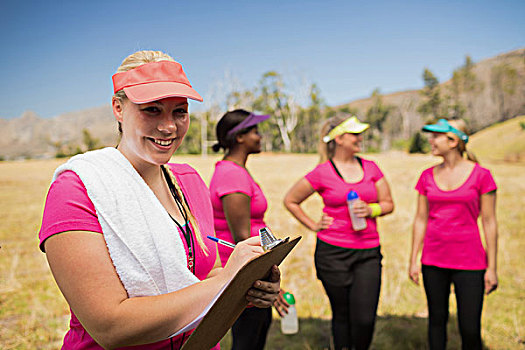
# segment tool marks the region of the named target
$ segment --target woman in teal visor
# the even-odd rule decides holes
[[[458,137],[464,144],[468,143],[469,138],[467,134],[459,129],[451,125],[448,120],[444,119],[439,119],[436,124],[425,125],[422,130],[427,132],[446,133],[452,133]],[[452,123],[457,124],[463,124],[458,121],[452,121]]]
[[[497,249],[497,225],[495,209],[497,187],[489,170],[480,166],[473,155],[466,150],[468,138],[464,121],[440,119],[437,123],[424,126],[423,131],[430,132],[429,142],[432,148],[432,154],[442,158],[443,162],[423,171],[415,187],[419,194],[416,215],[413,226],[412,250],[410,258],[409,277],[414,283],[419,284],[419,274],[421,270],[429,310],[428,335],[429,349],[446,349],[446,328],[448,319],[450,287],[453,283],[456,297],[458,323],[462,341],[462,349],[482,349],[481,332],[481,317],[484,293],[488,294],[495,290],[498,284],[496,263]],[[480,214],[485,237],[486,247],[482,244],[477,222]],[[417,261],[418,254],[422,247],[421,269]],[[463,156],[467,152],[467,159]]]

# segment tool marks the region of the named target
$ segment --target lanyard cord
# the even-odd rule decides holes
[[[173,197],[180,212],[183,217],[185,223],[184,227],[174,218],[168,213],[170,217],[176,224],[183,234],[188,248],[188,269],[195,275],[195,267],[194,260],[195,262],[194,251],[194,241],[191,229],[188,218],[188,214],[185,208],[179,195],[175,189],[175,187],[170,178],[168,174],[166,169],[162,166],[163,173],[166,179],[168,186]],[[185,197],[184,199],[187,206],[188,204]]]

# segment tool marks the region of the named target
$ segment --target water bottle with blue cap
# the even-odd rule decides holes
[[[357,192],[356,192],[352,190],[348,192],[347,197],[347,203],[348,209],[352,224],[353,229],[356,231],[362,230],[366,228],[367,226],[366,219],[363,217],[358,217],[354,212],[353,206],[355,202],[359,200],[359,196],[358,196]]]

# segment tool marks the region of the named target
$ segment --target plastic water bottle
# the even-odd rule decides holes
[[[347,204],[352,224],[353,229],[356,231],[362,230],[366,228],[367,226],[366,219],[363,217],[357,217],[354,212],[353,207],[354,204],[359,198],[358,194],[354,191],[352,190],[348,192],[347,197]]]
[[[297,312],[295,306],[295,300],[294,295],[288,292],[283,293],[283,297],[290,306],[288,308],[288,313],[281,317],[281,330],[283,334],[293,334],[297,333],[299,328],[298,323]]]

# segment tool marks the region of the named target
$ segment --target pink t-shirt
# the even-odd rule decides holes
[[[487,268],[486,254],[481,241],[477,220],[480,212],[480,195],[496,190],[497,188],[490,171],[476,164],[468,178],[459,188],[449,191],[440,190],[434,180],[433,167],[423,171],[416,185],[415,189],[422,195],[427,197],[429,208],[427,225],[422,254],[422,264],[444,268],[468,270],[482,270]]]
[[[375,218],[366,218],[367,226],[364,230],[356,231],[353,230],[346,200],[348,192],[352,190],[358,193],[361,200],[368,203],[377,203],[378,199],[377,195],[376,182],[383,178],[383,174],[377,165],[372,161],[362,159],[362,165],[364,174],[362,179],[358,182],[352,183],[345,182],[333,166],[329,160],[320,164],[304,177],[318,193],[322,198],[324,205],[323,212],[334,219],[330,227],[317,233],[318,238],[324,242],[339,247],[355,249],[364,249],[373,248],[379,246],[379,237]]]
[[[84,185],[76,173],[69,171],[64,171],[52,184],[48,193],[43,214],[42,225],[39,233],[40,245],[41,250],[45,252],[44,247],[45,240],[53,235],[68,231],[89,231],[103,234],[98,219],[95,208],[88,195]],[[65,336],[62,349],[103,349],[91,337],[80,323],[75,314],[71,310],[70,328]],[[178,165],[168,164],[176,177],[180,180],[180,176],[185,176],[185,182],[194,186],[184,186],[184,181],[178,181],[187,198],[195,191],[202,198],[207,198],[201,194],[209,192],[197,173],[190,166],[182,167]],[[201,280],[205,278],[213,267],[216,259],[216,244],[210,240],[203,239],[208,249],[208,256],[197,246],[195,250],[195,276]],[[175,349],[179,349],[192,332],[187,332],[176,337],[151,344],[127,347],[122,349],[139,349],[143,350],[170,349],[172,344]],[[191,208],[196,216],[208,216],[211,224],[211,205],[202,201],[189,202],[195,204]],[[187,254],[188,250],[187,244],[182,232],[178,229]],[[207,231],[200,234],[205,238]],[[212,349],[220,349],[219,344]],[[203,202],[197,207],[195,203]],[[199,211],[198,215],[193,211]]]
[[[257,236],[260,229],[266,226],[264,222],[264,215],[267,208],[267,201],[260,187],[253,179],[246,169],[231,161],[223,160],[216,163],[215,171],[210,182],[210,191],[211,201],[213,208],[214,224],[217,237],[229,242],[235,243],[227,222],[224,212],[221,197],[233,193],[243,193],[250,197],[251,210],[250,213],[250,223],[251,227],[250,232],[251,236]],[[230,248],[218,245],[219,254],[223,266],[225,265],[232,252]]]

